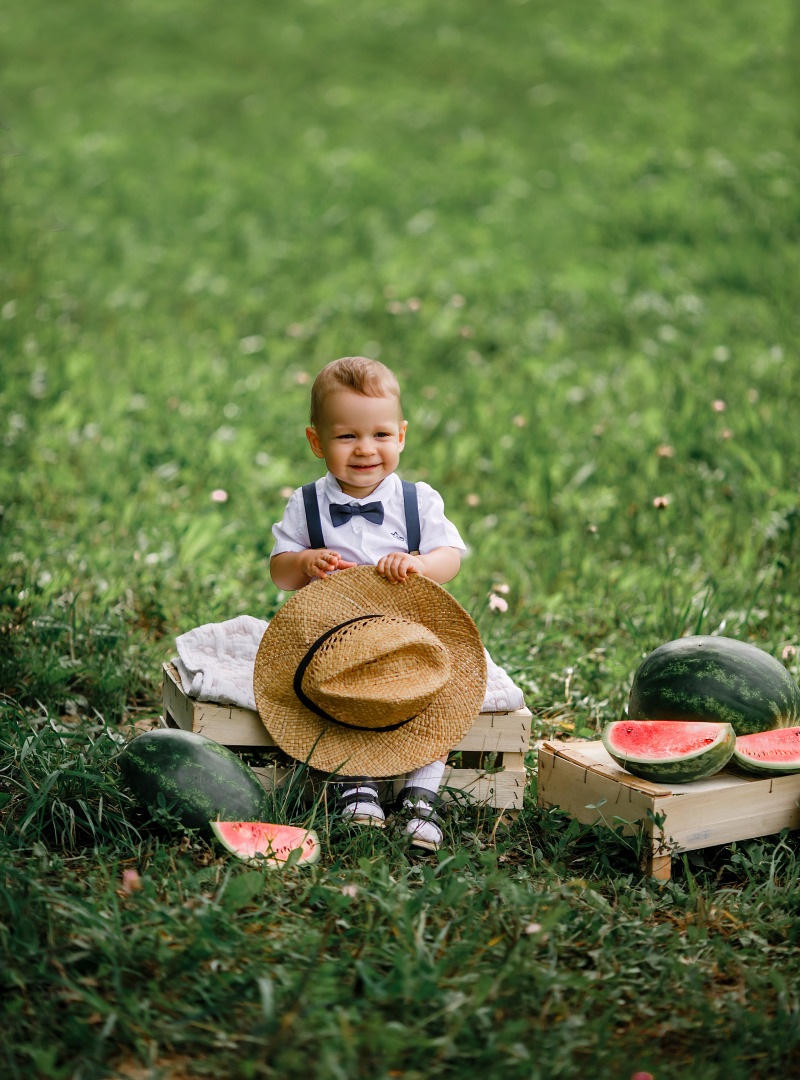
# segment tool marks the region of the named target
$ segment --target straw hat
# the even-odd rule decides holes
[[[391,583],[369,565],[339,571],[304,588],[292,597],[268,624],[255,661],[254,692],[259,715],[276,744],[288,754],[320,770],[350,776],[397,776],[434,761],[456,745],[471,727],[484,699],[487,673],[485,655],[476,626],[468,614],[445,589],[421,575],[410,575],[404,583]]]

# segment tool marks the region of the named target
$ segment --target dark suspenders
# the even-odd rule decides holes
[[[415,484],[402,480],[402,484],[408,548],[409,553],[418,553],[421,540],[421,531],[417,490]],[[316,484],[312,482],[301,487],[309,535],[309,542],[312,549],[325,547],[318,502],[316,492]]]
[[[309,535],[310,549],[316,549],[326,547],[322,531],[319,508],[316,493],[316,486],[313,482],[302,486],[302,492]]]
[[[408,481],[401,481],[403,493],[408,549],[409,553],[418,554],[421,540],[421,534],[418,499],[416,485]]]

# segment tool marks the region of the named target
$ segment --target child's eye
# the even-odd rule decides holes
[[[348,433],[349,434],[342,434],[338,436],[336,436],[337,440],[351,439],[355,437],[353,435]]]

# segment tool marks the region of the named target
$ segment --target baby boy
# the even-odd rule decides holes
[[[403,418],[398,380],[384,364],[361,357],[347,357],[329,363],[317,376],[311,391],[310,426],[305,429],[313,454],[326,462],[327,475],[292,493],[281,521],[272,527],[275,540],[270,562],[271,579],[279,589],[296,590],[335,571],[358,565],[375,565],[382,577],[400,584],[415,572],[442,584],[457,576],[464,545],[455,526],[445,517],[442,497],[426,483],[403,483],[395,472],[405,444],[407,422]],[[438,848],[443,838],[434,807],[435,798],[444,770],[444,761],[437,761],[408,775],[399,801],[414,814],[406,826],[413,842],[421,847]],[[377,797],[377,785],[369,778],[337,784],[342,811],[352,822],[381,825],[385,819]]]

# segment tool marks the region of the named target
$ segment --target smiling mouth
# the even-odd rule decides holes
[[[355,469],[364,470],[376,468],[378,467],[379,463],[372,463],[374,464],[362,465],[352,465],[351,467]]]

